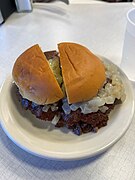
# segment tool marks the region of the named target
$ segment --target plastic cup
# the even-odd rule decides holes
[[[128,77],[131,81],[135,81],[135,8],[132,9],[127,12],[127,23],[126,27],[124,43],[123,48],[122,59],[121,63],[121,67],[127,75]]]

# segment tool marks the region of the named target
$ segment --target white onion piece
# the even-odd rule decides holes
[[[56,125],[58,122],[60,118],[60,115],[56,116],[58,115],[55,115],[51,122],[53,125]]]
[[[121,101],[124,102],[126,98],[126,95],[124,93],[121,98]]]
[[[79,107],[75,105],[77,104],[72,104],[71,106],[70,104],[70,108],[72,111],[76,111]]]
[[[99,108],[98,106],[94,106],[91,108],[92,112],[96,112],[100,109]]]
[[[42,109],[43,112],[48,112],[48,111],[50,107],[50,105],[44,105]]]
[[[88,101],[89,106],[93,106],[91,107],[96,106],[103,106],[105,103],[104,99],[99,97],[94,97],[92,100]]]
[[[115,98],[111,96],[107,96],[109,97],[104,98],[106,104],[113,104],[115,100]]]
[[[80,109],[81,107],[81,112],[84,114],[88,114],[94,112],[96,112],[100,109],[96,106],[94,106],[90,108],[87,106],[81,106]]]
[[[53,111],[57,111],[58,109],[58,107],[57,106],[53,106],[52,104],[51,109]]]
[[[107,106],[103,106],[98,109],[103,113],[105,113],[109,108]]]
[[[81,105],[85,104],[83,103],[75,103],[70,105],[70,109],[73,111],[76,111],[80,106],[81,108]]]
[[[66,114],[70,114],[71,110],[69,105],[68,102],[64,102],[62,106],[62,108],[65,113]]]
[[[81,111],[83,114],[87,114],[92,113],[92,110],[89,108],[85,106],[81,106],[80,109],[81,107]]]

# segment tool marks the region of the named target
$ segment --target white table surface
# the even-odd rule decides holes
[[[54,49],[56,49],[58,43],[62,41],[73,41],[84,45],[91,49],[94,53],[102,55],[110,59],[119,66],[121,61],[122,49],[126,24],[126,12],[134,6],[130,3],[102,3],[100,4],[78,5],[76,4],[67,6],[64,4],[50,4],[42,6],[34,5],[33,13],[20,14],[16,13],[12,14],[2,26],[0,26],[0,86],[8,74],[11,73],[13,64],[18,55],[30,46],[36,43],[40,44],[40,45],[44,51]],[[135,180],[135,118],[127,132],[111,149],[101,155],[84,160],[67,162],[61,162],[43,159],[34,156],[22,150],[13,143],[5,134],[0,125],[0,180],[32,179],[33,180],[37,179],[52,180],[58,179],[59,180],[63,180],[67,179],[72,180]]]

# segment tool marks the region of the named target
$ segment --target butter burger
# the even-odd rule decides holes
[[[14,64],[12,73],[14,81],[17,87],[17,96],[24,109],[29,110],[39,119],[53,123],[57,127],[66,127],[72,130],[75,134],[79,135],[90,132],[97,132],[99,128],[106,126],[109,118],[109,114],[116,104],[122,103],[125,98],[125,94],[124,87],[119,74],[115,66],[103,62],[88,49],[80,44],[64,42],[59,44],[58,45],[59,54],[57,51],[50,51],[43,53],[39,45],[35,45],[28,49],[18,57]]]

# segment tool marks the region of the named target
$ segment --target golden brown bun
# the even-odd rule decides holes
[[[73,103],[85,101],[89,100],[93,97],[97,95],[98,91],[103,85],[105,81],[106,77],[105,76],[105,70],[104,66],[98,57],[97,57],[86,48],[78,44],[72,43],[59,43],[58,47],[60,54],[60,60],[62,68],[62,73],[68,100],[69,103]]]
[[[46,58],[42,51],[38,45],[34,45],[34,46],[25,51],[24,53],[19,56],[14,65],[12,73],[15,82],[17,86],[18,86],[23,97],[38,104],[50,104],[55,102],[59,100],[64,97],[62,90],[61,90],[59,85],[55,78],[53,73],[49,66],[49,63],[48,63]]]

